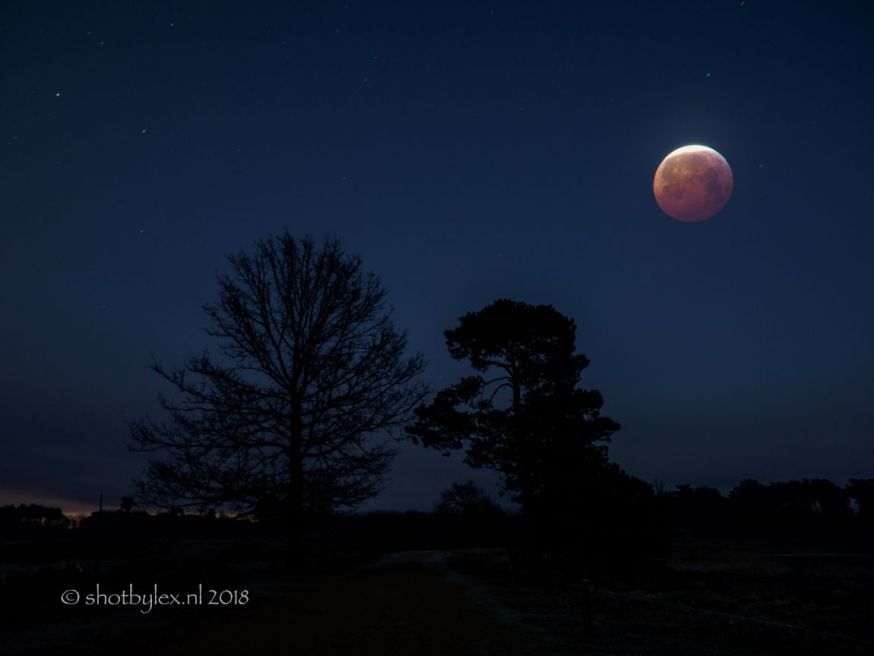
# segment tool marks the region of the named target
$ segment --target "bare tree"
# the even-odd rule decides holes
[[[298,240],[285,233],[258,243],[252,255],[242,253],[229,257],[232,273],[218,277],[220,292],[216,303],[204,307],[212,323],[206,332],[218,342],[218,355],[192,356],[183,367],[167,369],[155,361],[152,368],[176,390],[172,397],[159,397],[168,418],[160,422],[148,418],[129,423],[133,450],[162,452],[165,458],[152,460],[137,487],[141,499],[153,505],[195,508],[200,511],[222,507],[245,513],[287,517],[293,539],[299,538],[305,513],[354,506],[378,492],[394,452],[392,441],[394,430],[409,419],[410,410],[422,401],[427,391],[417,378],[423,367],[421,355],[406,356],[406,336],[394,328],[382,285],[375,275],[363,273],[360,259],[345,254],[335,239],[318,246],[309,238]]]

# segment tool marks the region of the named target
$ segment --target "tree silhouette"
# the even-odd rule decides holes
[[[406,336],[394,328],[382,285],[375,275],[363,273],[360,259],[344,254],[337,240],[327,240],[319,247],[309,237],[299,241],[287,233],[259,242],[253,253],[230,256],[231,274],[220,276],[218,302],[204,307],[212,325],[206,331],[218,343],[218,356],[206,352],[171,370],[155,362],[153,369],[176,390],[174,396],[159,398],[168,418],[160,422],[148,418],[129,423],[134,450],[163,452],[164,458],[152,460],[136,488],[144,502],[165,507],[206,509],[227,508],[264,517],[286,516],[293,541],[300,539],[304,513],[354,506],[376,493],[393,453],[390,431],[408,421],[411,409],[421,402],[427,392],[417,378],[423,366],[421,356],[406,357]]]
[[[443,490],[440,494],[440,499],[434,508],[435,512],[456,515],[470,515],[477,516],[493,514],[502,515],[503,511],[491,498],[488,494],[471,480],[453,483],[449,488]]]
[[[526,515],[543,516],[548,508],[555,508],[570,496],[587,473],[603,469],[606,464],[606,443],[620,425],[599,413],[603,402],[600,392],[577,388],[581,373],[590,362],[583,354],[574,354],[575,323],[551,307],[500,299],[477,312],[462,316],[457,327],[445,333],[448,349],[455,360],[467,360],[478,373],[438,392],[432,402],[416,409],[416,421],[407,427],[407,434],[424,445],[447,452],[464,448],[466,462],[475,467],[489,467],[501,473],[505,484]]]

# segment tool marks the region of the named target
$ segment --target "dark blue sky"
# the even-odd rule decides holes
[[[113,504],[143,461],[127,452],[124,420],[157,410],[158,381],[148,368],[151,353],[169,364],[207,344],[200,305],[213,298],[226,255],[285,228],[294,234],[335,235],[385,281],[400,325],[430,362],[428,377],[437,386],[464,371],[446,355],[441,334],[462,314],[502,297],[553,305],[578,322],[578,347],[593,360],[583,383],[603,390],[607,412],[623,424],[610,453],[628,470],[649,480],[729,487],[741,478],[860,477],[874,476],[874,309],[871,302],[874,232],[873,11],[865,2],[726,2],[169,3],[3,2],[0,23],[0,501],[36,498],[91,505],[102,488]],[[734,168],[734,196],[719,216],[699,224],[679,224],[662,214],[652,198],[651,177],[664,154],[689,142],[712,145]],[[407,446],[377,507],[430,507],[439,489],[470,472],[438,455]]]

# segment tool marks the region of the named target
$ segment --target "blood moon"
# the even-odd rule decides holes
[[[681,222],[696,222],[709,219],[721,210],[730,198],[733,187],[733,177],[731,169],[724,157],[714,149],[701,145],[689,145],[677,149],[667,155],[656,170],[653,182],[653,190],[658,205],[667,215]]]

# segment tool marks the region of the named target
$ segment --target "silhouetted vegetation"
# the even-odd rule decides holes
[[[319,599],[322,619],[346,621],[366,608],[375,623],[397,614],[424,627],[435,617],[416,618],[406,594],[442,595],[460,605],[450,630],[471,609],[426,567],[452,567],[452,575],[488,588],[488,601],[535,625],[565,612],[573,621],[561,630],[574,646],[580,633],[593,645],[614,630],[628,649],[615,652],[613,638],[605,639],[604,653],[650,653],[636,636],[642,621],[668,653],[675,653],[676,630],[698,631],[701,612],[711,618],[707,632],[721,631],[719,644],[741,646],[753,634],[769,654],[775,644],[791,653],[819,655],[834,637],[847,643],[842,653],[860,654],[867,635],[858,628],[869,598],[869,555],[874,549],[874,479],[853,479],[843,487],[824,479],[763,483],[746,479],[725,494],[715,488],[680,485],[670,492],[631,475],[609,460],[607,447],[620,424],[602,414],[602,394],[579,386],[589,359],[575,351],[575,322],[551,307],[501,299],[464,317],[444,335],[452,358],[469,363],[474,373],[437,392],[429,403],[417,377],[423,366],[420,356],[405,357],[405,336],[393,327],[382,286],[332,240],[319,247],[286,235],[259,243],[254,254],[231,257],[233,276],[221,276],[219,302],[206,307],[219,355],[203,354],[177,369],[153,368],[175,391],[160,401],[168,419],[136,421],[129,425],[136,449],[159,452],[133,494],[122,497],[116,510],[102,510],[73,521],[55,507],[0,506],[0,621],[17,626],[89,617],[83,608],[66,609],[55,601],[58,589],[88,589],[96,576],[106,587],[161,582],[182,593],[203,581],[229,587],[256,580],[262,593],[284,580],[284,599],[270,607],[279,620],[267,624],[287,637],[287,599]],[[446,453],[462,451],[469,466],[497,471],[513,507],[506,511],[472,481],[457,482],[442,490],[431,512],[350,512],[377,491],[392,459],[391,431],[403,425],[411,440]],[[815,641],[774,639],[771,628],[808,631]],[[808,561],[830,557],[828,572]],[[726,616],[744,628],[724,629]],[[363,603],[348,602],[364,590]]]
[[[137,541],[170,538],[226,538],[268,534],[263,527],[245,519],[217,515],[213,513],[199,514],[186,514],[171,511],[152,514],[142,511],[128,511],[127,510],[95,512],[79,521],[79,529],[85,536],[120,541],[128,540]]]
[[[31,537],[49,532],[55,533],[67,529],[71,524],[70,519],[63,514],[61,509],[34,504],[23,505],[12,505],[0,506],[0,537],[8,539]]]
[[[0,627],[17,631],[17,644],[34,642],[28,630],[56,643],[65,639],[46,628],[101,618],[100,634],[91,634],[87,645],[74,645],[64,653],[111,653],[130,616],[141,622],[136,610],[69,608],[57,603],[59,591],[71,588],[88,592],[98,581],[105,590],[148,590],[158,581],[163,591],[188,593],[203,581],[212,587],[247,588],[257,581],[257,607],[236,609],[217,625],[276,612],[275,632],[291,626],[286,604],[306,604],[306,622],[294,624],[301,637],[323,638],[326,629],[313,629],[312,621],[332,626],[368,609],[366,621],[393,637],[397,621],[411,622],[409,609],[443,594],[442,575],[428,568],[449,566],[469,590],[488,590],[488,610],[505,613],[553,638],[590,646],[607,642],[614,653],[640,653],[644,643],[671,646],[696,642],[703,626],[728,653],[865,654],[865,620],[871,589],[870,554],[874,548],[871,516],[862,509],[871,480],[855,480],[843,488],[821,479],[763,484],[745,480],[725,496],[716,489],[685,486],[653,496],[648,487],[609,463],[588,480],[593,494],[576,507],[584,521],[558,529],[554,535],[572,535],[583,524],[596,544],[611,544],[617,551],[549,545],[547,561],[534,568],[513,558],[507,548],[525,534],[527,517],[518,512],[505,512],[471,481],[453,484],[441,493],[432,512],[380,512],[321,515],[309,524],[307,547],[296,555],[305,566],[305,588],[292,582],[280,600],[265,592],[284,578],[285,543],[271,523],[210,513],[186,513],[179,509],[147,514],[124,499],[117,510],[96,512],[74,523],[55,509],[36,506],[0,507],[0,601]],[[202,636],[214,635],[216,614],[166,609],[162,617],[180,630],[182,640],[203,623]],[[671,547],[654,560],[643,556],[653,549],[624,545],[656,518],[656,529],[674,533]],[[415,594],[408,586],[415,580],[419,597],[391,607],[394,596]],[[765,651],[744,651],[751,639]],[[368,599],[363,607],[352,602],[360,595]],[[479,604],[463,612],[485,612]]]
[[[521,542],[530,555],[542,549],[561,550],[630,548],[650,541],[648,534],[655,509],[652,487],[626,473],[607,461],[607,443],[620,424],[599,413],[604,401],[598,391],[578,388],[580,377],[590,360],[575,351],[575,323],[551,307],[501,299],[477,312],[465,314],[455,328],[445,332],[448,350],[455,360],[467,360],[476,373],[438,392],[430,404],[416,408],[416,421],[407,427],[407,433],[425,446],[447,452],[464,449],[465,461],[472,466],[492,468],[502,475],[504,486],[521,508],[523,527]]]
[[[435,512],[445,514],[479,517],[484,517],[490,515],[503,515],[504,511],[493,501],[489,495],[472,481],[467,481],[455,483],[441,492],[440,499],[434,508]]]
[[[632,530],[642,522],[660,521],[651,528],[665,535],[673,530],[705,536],[849,540],[874,539],[874,520],[862,501],[874,483],[874,479],[854,479],[842,487],[823,479],[806,479],[765,484],[752,480],[743,480],[725,495],[715,488],[679,485],[672,491],[651,496],[651,487],[609,463],[589,482],[593,489],[588,504],[579,504],[578,510],[589,530],[615,530],[615,536],[601,536],[605,540],[619,542],[624,534],[621,524],[602,517],[608,514],[619,516]],[[381,548],[502,545],[526,520],[518,511],[506,511],[472,481],[456,482],[441,492],[432,512],[408,511],[329,514],[312,523],[308,535],[311,544],[351,541],[358,545]],[[189,514],[178,508],[156,513],[130,508],[129,497],[123,497],[118,510],[99,511],[75,520],[64,515],[60,509],[32,504],[0,507],[0,536],[5,539],[79,535],[102,536],[113,539],[266,537],[283,535],[274,524],[211,512]],[[863,540],[858,546],[874,545]]]
[[[833,541],[874,536],[874,522],[864,508],[873,481],[855,479],[843,487],[825,479],[805,479],[767,484],[745,479],[724,496],[715,488],[679,486],[676,491],[661,498],[668,505],[671,525],[675,528],[690,530],[705,534],[727,536],[783,537],[826,539]]]
[[[387,434],[408,419],[410,410],[423,399],[425,388],[415,380],[422,368],[421,356],[406,357],[406,336],[394,328],[382,285],[374,275],[363,272],[360,259],[345,254],[335,239],[318,246],[310,239],[297,240],[286,234],[258,243],[253,254],[241,253],[229,258],[233,274],[219,277],[219,301],[204,308],[212,323],[207,333],[218,341],[218,354],[194,356],[179,369],[168,369],[156,363],[153,369],[176,390],[172,397],[160,397],[168,421],[143,420],[130,423],[134,448],[163,455],[152,461],[137,488],[141,501],[161,507],[191,508],[200,511],[227,509],[286,526],[295,543],[303,535],[303,517],[355,506],[378,492],[394,453]]]

